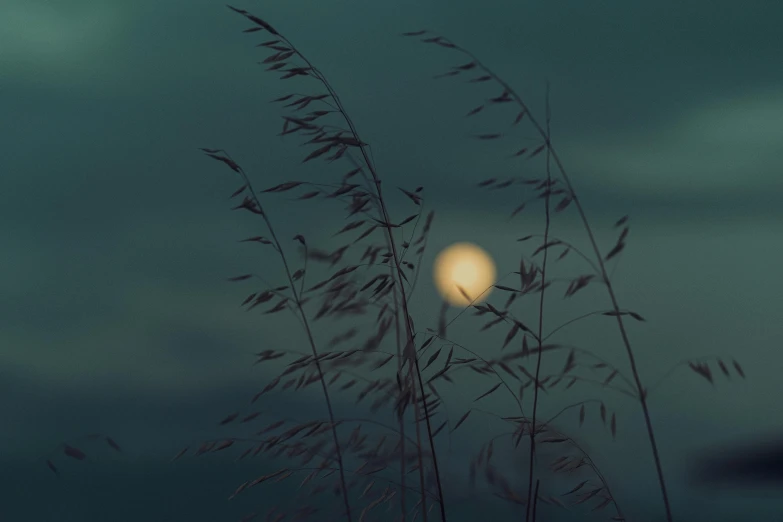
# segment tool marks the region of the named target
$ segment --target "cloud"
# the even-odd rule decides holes
[[[112,43],[117,41],[125,13],[119,3],[70,2],[66,4],[25,0],[6,3],[0,12],[0,58],[4,75],[50,79],[59,83],[65,82],[82,81],[101,67],[112,51]]]
[[[598,179],[617,188],[643,192],[648,196],[652,193],[700,194],[706,192],[727,192],[735,189],[745,192],[755,192],[783,187],[783,156],[780,152],[780,144],[783,140],[783,91],[751,92],[731,98],[714,98],[653,129],[641,129],[637,132],[611,136],[602,134],[584,139],[570,147],[570,154],[578,164],[589,170]]]

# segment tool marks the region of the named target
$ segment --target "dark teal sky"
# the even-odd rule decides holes
[[[0,431],[0,481],[16,493],[0,506],[1,520],[222,520],[235,514],[222,500],[253,471],[219,459],[192,469],[164,466],[168,455],[215,432],[215,422],[265,383],[262,371],[250,367],[254,351],[303,343],[293,322],[244,313],[237,305],[248,292],[224,280],[255,269],[279,278],[279,261],[235,240],[259,233],[255,221],[229,210],[228,195],[238,186],[230,171],[200,155],[198,147],[226,148],[262,189],[292,179],[316,180],[327,175],[317,163],[302,165],[296,139],[281,139],[279,110],[267,101],[292,90],[255,64],[266,56],[253,46],[265,37],[240,33],[248,25],[220,2],[152,0],[5,0],[0,7],[0,227],[4,255],[0,256],[0,413],[7,428]],[[444,0],[382,2],[294,0],[237,4],[265,18],[297,44],[331,80],[372,151],[387,186],[422,187],[436,218],[414,311],[419,325],[436,325],[438,299],[428,275],[436,251],[455,241],[474,241],[495,257],[500,275],[516,269],[521,249],[515,238],[540,231],[540,217],[527,213],[508,224],[517,194],[476,191],[478,180],[541,171],[541,164],[508,161],[518,141],[479,142],[468,137],[509,124],[516,112],[473,120],[462,116],[496,91],[431,77],[466,60],[448,51],[397,36],[404,31],[429,28],[470,49],[523,94],[541,115],[545,81],[551,82],[553,139],[606,249],[613,239],[612,222],[630,213],[632,233],[614,276],[622,304],[648,318],[630,327],[646,383],[657,382],[671,365],[688,358],[713,354],[741,360],[749,379],[711,385],[681,370],[655,392],[651,404],[678,520],[774,520],[783,510],[779,493],[743,490],[717,493],[690,488],[685,462],[701,450],[783,430],[779,404],[783,329],[780,266],[783,259],[783,132],[782,3],[772,0],[688,2]],[[599,428],[584,433],[633,520],[656,522],[661,512],[639,408],[622,397],[605,397],[618,413],[618,441],[612,444]],[[53,446],[91,432],[109,432],[128,449],[125,455],[69,467],[57,483],[40,461]],[[268,205],[285,238],[303,232],[312,243],[331,234],[341,216],[335,207],[294,204],[279,196]],[[627,368],[614,325],[597,320],[564,331],[562,342],[584,345]],[[586,309],[607,306],[605,295],[587,291],[577,303],[552,303],[550,328]],[[565,213],[556,220],[554,233],[585,244],[575,214]],[[545,397],[545,412],[601,392],[575,388],[573,395]],[[483,350],[476,319],[467,318],[456,328],[465,343]],[[302,397],[278,407],[320,412],[320,397]],[[401,219],[411,213],[406,201],[394,199],[393,210]],[[466,457],[455,451],[449,464],[461,472]],[[86,503],[99,486],[105,502]],[[470,439],[480,434],[477,425],[462,434]],[[165,497],[154,492],[176,484]],[[534,135],[526,128],[515,139]]]

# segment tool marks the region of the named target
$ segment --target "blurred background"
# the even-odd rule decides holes
[[[318,162],[303,164],[298,138],[280,138],[280,109],[267,101],[290,92],[311,92],[308,82],[284,83],[255,64],[267,56],[256,47],[264,33],[241,34],[249,23],[215,1],[7,0],[0,7],[0,229],[4,247],[0,262],[0,482],[0,519],[11,521],[236,520],[239,512],[276,494],[274,487],[230,504],[225,500],[238,484],[260,473],[258,464],[235,463],[229,456],[167,463],[180,448],[223,432],[217,421],[248,402],[270,375],[252,364],[255,351],[304,346],[305,339],[292,321],[244,312],[238,305],[251,290],[225,279],[255,270],[276,282],[282,275],[277,257],[237,240],[262,233],[251,216],[230,211],[228,196],[240,185],[230,170],[204,156],[197,147],[226,148],[261,189],[294,179],[317,180],[326,173]],[[404,0],[393,3],[301,0],[290,2],[236,4],[268,20],[295,43],[330,79],[371,149],[386,186],[424,187],[425,206],[436,214],[414,306],[418,326],[436,326],[440,302],[430,274],[436,252],[457,241],[475,242],[494,257],[500,277],[518,269],[521,236],[542,232],[538,207],[507,220],[521,194],[474,189],[482,179],[541,172],[542,163],[510,160],[520,141],[533,143],[534,133],[522,128],[510,139],[482,142],[470,136],[508,127],[517,112],[493,111],[483,118],[463,116],[499,89],[432,77],[466,61],[451,51],[398,36],[402,32],[430,28],[471,50],[523,95],[541,117],[546,83],[551,85],[552,136],[605,250],[614,244],[613,222],[629,213],[631,230],[625,252],[610,265],[621,304],[647,318],[629,325],[645,384],[658,385],[649,401],[677,520],[776,519],[783,511],[780,488],[759,485],[713,489],[695,483],[689,465],[697,456],[721,453],[721,448],[783,433],[779,379],[783,371],[780,266],[783,255],[783,69],[776,67],[783,47],[778,35],[783,5],[775,1],[623,2]],[[617,440],[613,442],[593,409],[581,433],[632,521],[664,519],[641,412],[631,399],[575,386],[570,396],[542,397],[541,410],[551,415],[568,403],[597,395],[617,414]],[[334,205],[290,201],[285,193],[266,203],[285,241],[299,232],[327,250],[343,213]],[[560,341],[585,346],[627,370],[627,361],[613,320],[601,317],[576,323],[558,333]],[[86,444],[87,462],[62,462],[60,481],[44,465],[56,445],[95,432],[111,434],[124,449],[122,455]],[[666,372],[682,360],[709,354],[741,361],[748,380],[716,377],[714,386],[685,368]],[[588,289],[567,303],[553,292],[546,329],[591,309],[610,305],[601,289]],[[491,345],[477,332],[484,321],[465,314],[450,331],[474,350],[496,353],[505,332]],[[268,414],[295,409],[303,414],[323,411],[321,397],[278,395]],[[584,247],[584,233],[572,208],[556,217],[553,233]],[[484,436],[480,419],[461,428],[462,445]],[[455,471],[466,470],[468,455],[455,446],[446,460]],[[454,412],[487,386],[468,380]],[[410,201],[392,194],[393,213],[400,220],[411,213]],[[577,429],[573,415],[562,429]],[[530,302],[519,313],[536,313]]]

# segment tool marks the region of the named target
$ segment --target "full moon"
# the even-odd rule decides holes
[[[434,278],[437,289],[443,298],[452,305],[464,307],[469,305],[472,300],[476,303],[483,301],[489,294],[495,282],[496,272],[494,263],[489,255],[481,248],[471,243],[457,243],[450,246],[439,253],[434,264]],[[469,301],[458,288],[461,287],[470,297]]]

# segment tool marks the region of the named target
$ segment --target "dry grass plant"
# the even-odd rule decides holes
[[[284,96],[273,100],[285,109],[281,135],[303,139],[304,162],[325,162],[318,181],[289,181],[258,191],[240,165],[224,149],[201,149],[207,156],[226,165],[240,177],[240,185],[230,197],[239,202],[233,208],[253,215],[263,228],[262,234],[243,240],[272,250],[282,267],[282,283],[268,283],[268,272],[235,276],[232,281],[253,285],[241,306],[268,315],[292,312],[301,326],[308,349],[266,349],[257,353],[257,362],[280,370],[252,399],[250,411],[226,414],[220,425],[252,427],[252,436],[226,436],[203,442],[193,453],[200,455],[242,447],[239,459],[265,456],[283,465],[242,483],[229,498],[247,494],[259,484],[285,481],[297,497],[289,504],[247,514],[242,521],[328,519],[364,522],[381,517],[404,521],[454,518],[447,508],[460,502],[447,496],[439,459],[446,453],[444,440],[475,416],[489,416],[509,427],[484,442],[468,467],[467,480],[474,485],[480,480],[498,499],[519,506],[518,519],[535,520],[541,503],[566,509],[576,506],[606,513],[611,520],[627,520],[605,477],[577,437],[565,433],[555,423],[568,414],[585,423],[587,409],[595,407],[614,439],[617,419],[601,398],[569,402],[552,417],[541,419],[539,393],[584,384],[632,398],[641,405],[668,521],[673,519],[648,404],[649,393],[643,386],[627,331],[625,319],[644,320],[638,313],[620,307],[605,264],[624,249],[629,231],[627,216],[614,223],[621,230],[614,245],[603,255],[569,177],[550,139],[549,100],[544,123],[539,123],[519,94],[474,55],[443,37],[422,30],[404,34],[468,57],[443,74],[501,90],[467,113],[471,117],[495,107],[515,107],[512,129],[527,123],[541,139],[535,146],[515,151],[514,157],[543,160],[543,176],[482,180],[478,186],[496,190],[524,189],[524,200],[512,215],[535,202],[542,202],[545,220],[544,234],[521,237],[522,245],[537,243],[521,259],[512,284],[501,281],[494,287],[506,296],[504,304],[474,303],[478,296],[465,296],[473,303],[450,320],[444,305],[436,328],[417,328],[409,310],[435,214],[426,210],[423,188],[385,191],[369,149],[325,75],[296,46],[267,22],[245,10],[229,7],[252,24],[244,31],[269,37],[257,46],[268,53],[260,63],[286,80],[301,81]],[[263,198],[295,194],[303,205],[319,200],[341,205],[347,219],[334,235],[347,240],[333,251],[317,247],[302,232],[288,241],[277,237],[274,219],[265,211]],[[551,342],[552,336],[572,323],[600,315],[614,317],[629,361],[630,375],[587,348]],[[611,307],[592,311],[545,331],[545,297],[550,298],[557,285],[566,285],[563,298],[570,298],[591,284],[605,287]],[[264,409],[251,409],[264,400],[283,402],[273,394],[304,391],[311,386],[319,386],[326,412],[322,418],[268,418]],[[480,331],[505,331],[497,356],[490,357],[448,337],[448,328],[470,309],[476,317],[489,318]],[[470,407],[456,403],[460,416],[448,416],[442,390],[468,372],[491,381]],[[582,252],[566,240],[551,236],[550,223],[555,215],[570,210],[578,212],[593,252]],[[527,479],[522,489],[511,481],[496,457],[501,440],[512,449],[529,440]],[[726,375],[743,373],[739,363],[707,358],[683,363],[712,383],[714,364]],[[570,278],[549,277],[550,265],[572,252],[583,260],[590,271]],[[475,404],[505,392],[518,408],[510,415],[486,410]],[[367,414],[349,418],[338,415],[334,396],[345,402],[346,393],[354,394],[356,405],[367,404]],[[513,306],[524,298],[535,299],[539,310],[535,323],[514,315]],[[393,193],[414,207],[403,219],[393,219],[388,208]],[[339,332],[325,342],[315,340],[314,323],[327,323]],[[351,164],[335,178],[323,178],[341,159]],[[544,466],[542,447],[557,448],[558,455]],[[506,132],[477,135],[480,140],[500,140]],[[543,355],[559,369],[544,374]],[[566,493],[556,489],[564,479],[573,483]],[[531,416],[524,413],[523,400],[530,397]],[[302,261],[292,262],[291,249],[296,248]],[[186,447],[173,460],[190,452]]]
[[[58,457],[63,455],[77,461],[85,461],[87,458],[87,453],[82,449],[84,444],[91,444],[97,441],[101,441],[101,446],[112,448],[113,452],[122,453],[122,450],[118,443],[110,436],[101,434],[89,434],[82,437],[76,441],[64,442],[53,449],[46,459],[46,466],[55,476],[60,477],[60,469],[55,463]]]

